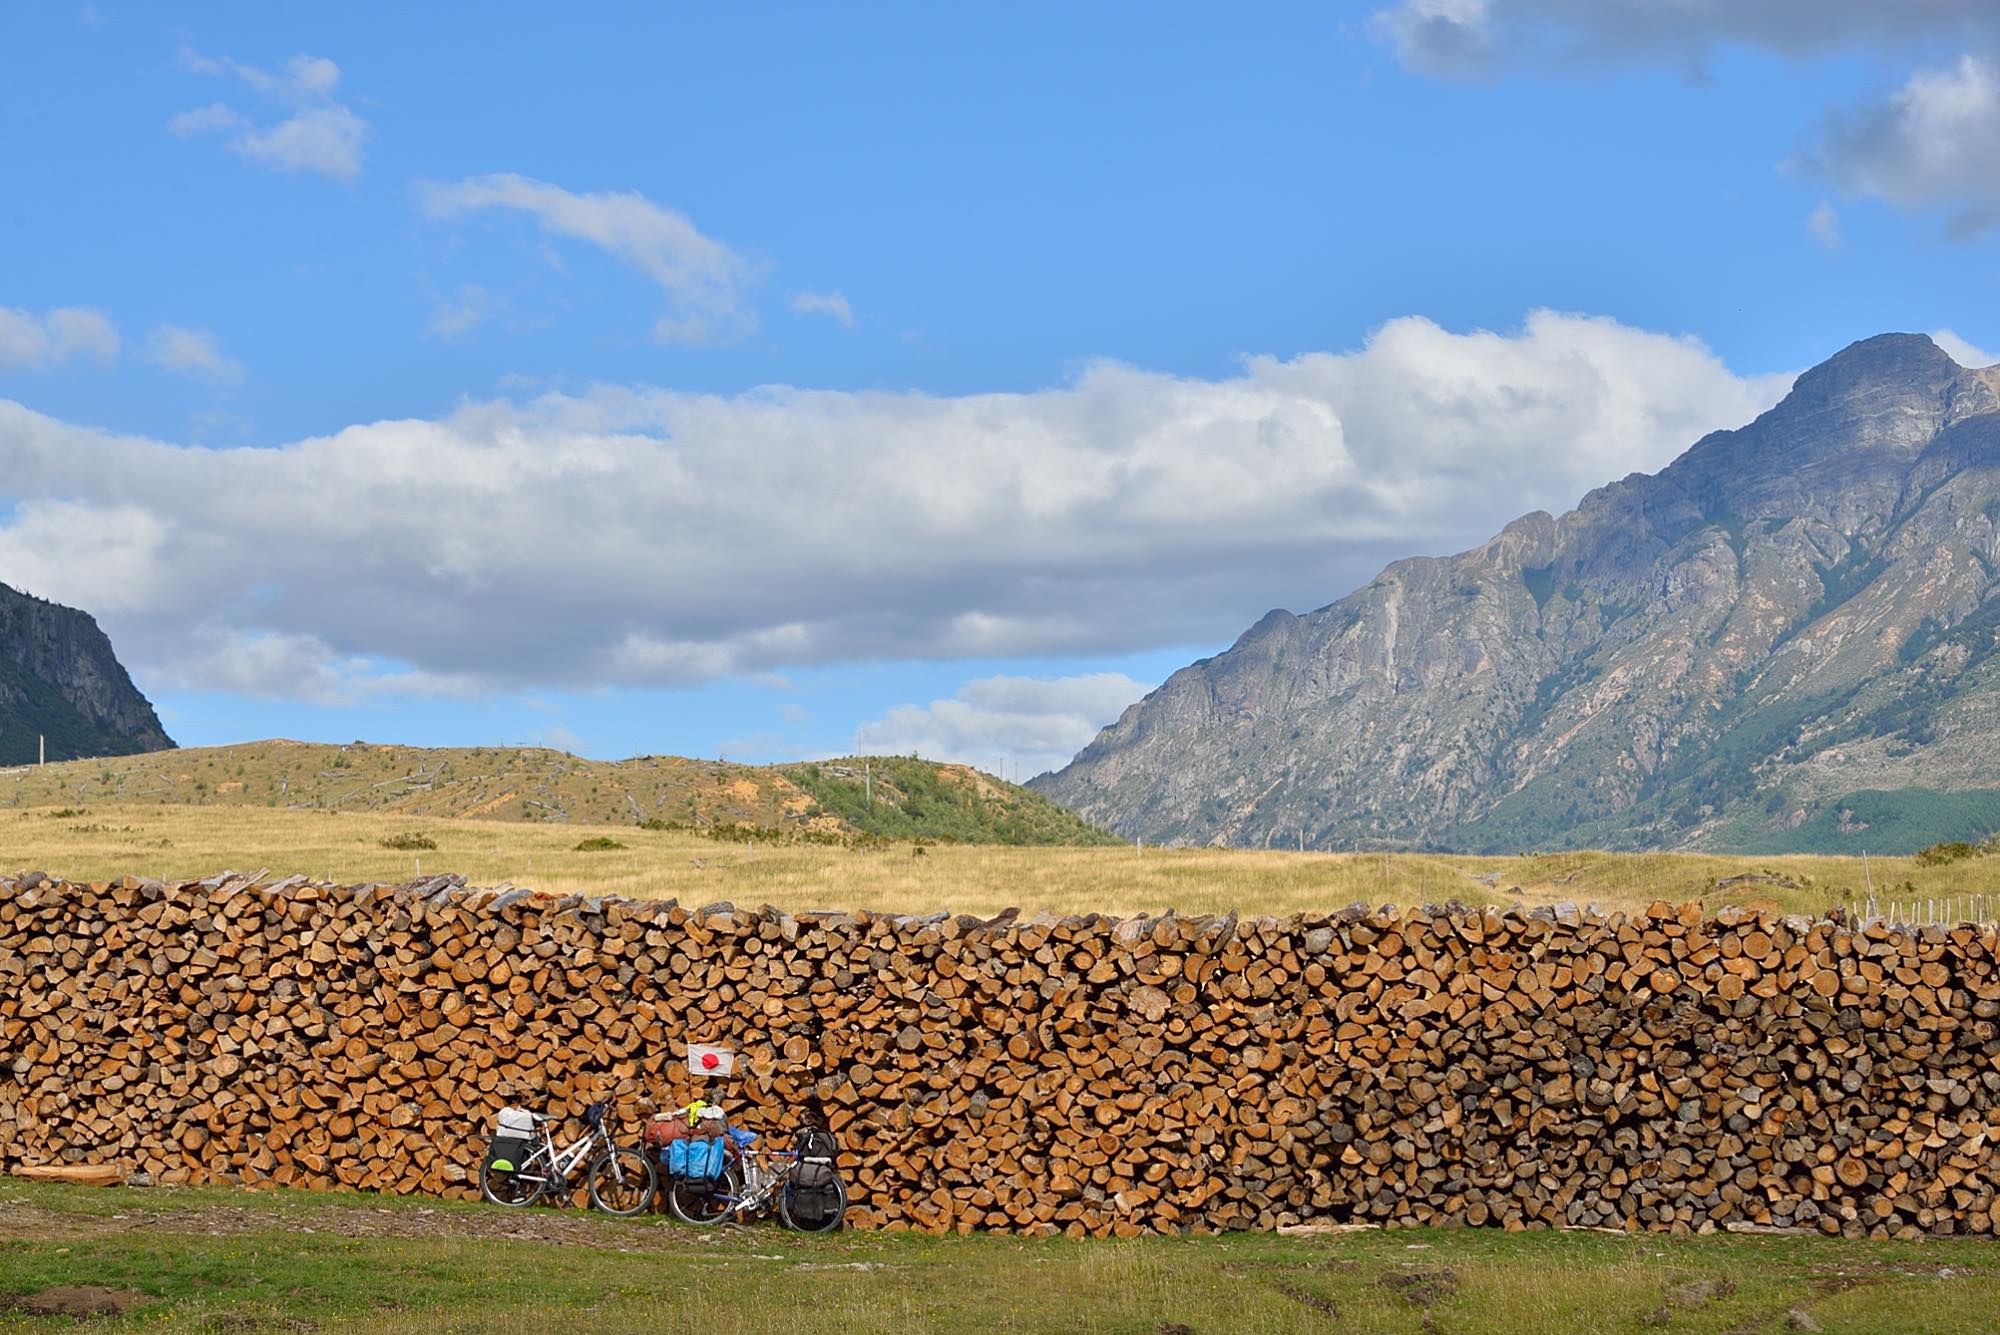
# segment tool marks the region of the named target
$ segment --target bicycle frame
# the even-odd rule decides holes
[[[582,1164],[601,1141],[607,1151],[611,1148],[609,1133],[601,1126],[591,1129],[566,1148],[558,1151],[548,1122],[539,1125],[543,1143],[522,1167],[519,1176],[528,1181],[548,1181],[554,1183],[567,1183],[572,1171]],[[545,1170],[539,1177],[536,1169]]]
[[[731,1211],[740,1213],[768,1207],[796,1169],[798,1158],[795,1150],[768,1150],[760,1149],[744,1149],[738,1157],[743,1183],[742,1194],[729,1202]]]

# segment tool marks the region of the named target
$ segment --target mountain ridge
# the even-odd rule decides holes
[[[1963,369],[1925,336],[1888,334],[1858,342],[1801,375],[1783,401],[1742,428],[1708,434],[1655,474],[1632,474],[1594,489],[1566,514],[1527,513],[1465,553],[1397,560],[1361,589],[1301,616],[1274,608],[1223,653],[1184,668],[1104,731],[1065,769],[1032,782],[1094,823],[1152,841],[1410,846],[1485,851],[1593,842],[1612,847],[1755,846],[1807,827],[1845,792],[2000,788],[2000,665],[1985,626],[2000,610],[2000,368]]]

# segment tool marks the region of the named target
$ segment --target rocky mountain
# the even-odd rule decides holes
[[[103,632],[89,614],[40,599],[0,584],[0,766],[34,763],[44,737],[49,761],[156,751],[174,747],[149,702],[134,686]]]
[[[1149,841],[1499,851],[1556,846],[1899,849],[2000,828],[2000,367],[1968,371],[1923,336],[1886,335],[1855,344],[1799,378],[1782,403],[1744,428],[1708,435],[1657,475],[1633,475],[1592,492],[1567,515],[1527,514],[1482,546],[1452,557],[1402,560],[1350,596],[1303,616],[1273,610],[1224,653],[1179,671],[1038,788],[1097,824]]]

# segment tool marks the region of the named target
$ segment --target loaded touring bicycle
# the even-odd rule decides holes
[[[829,1232],[839,1227],[847,1205],[846,1189],[837,1171],[837,1143],[829,1131],[809,1126],[800,1132],[791,1150],[763,1148],[758,1132],[727,1125],[720,1107],[697,1103],[649,1122],[646,1140],[658,1148],[668,1209],[682,1221],[703,1226],[769,1209],[787,1228],[810,1233]]]
[[[557,1119],[522,1108],[503,1108],[480,1173],[481,1193],[487,1201],[511,1207],[528,1206],[546,1197],[564,1201],[581,1185],[594,1206],[610,1214],[627,1216],[641,1214],[652,1204],[657,1188],[657,1175],[649,1155],[637,1147],[615,1145],[606,1124],[609,1105],[600,1101],[585,1109],[586,1134],[559,1150],[550,1129]]]

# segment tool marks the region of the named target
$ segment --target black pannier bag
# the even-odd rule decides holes
[[[534,1121],[531,1113],[525,1109],[502,1108],[486,1159],[487,1165],[496,1171],[511,1172],[521,1171],[534,1151]]]
[[[795,1145],[798,1161],[788,1188],[789,1213],[797,1226],[810,1230],[826,1226],[841,1211],[841,1195],[837,1179],[837,1143],[830,1132],[817,1128],[808,1128],[801,1132]]]

